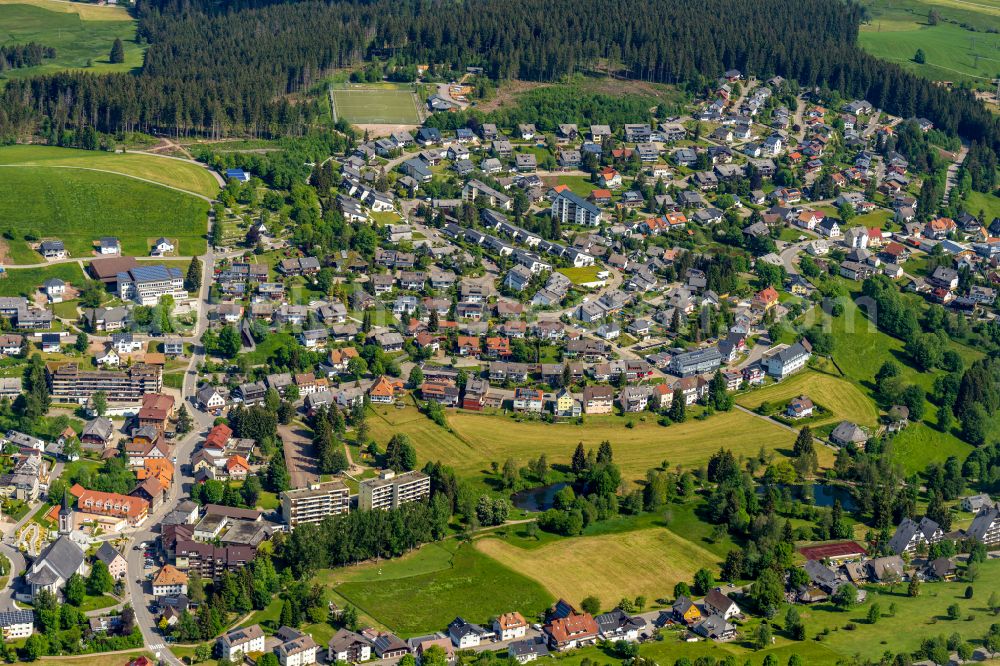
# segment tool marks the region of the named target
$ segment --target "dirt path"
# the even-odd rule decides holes
[[[319,480],[318,462],[313,453],[311,440],[306,429],[299,424],[292,423],[288,425],[279,425],[278,430],[279,436],[283,443],[286,464],[289,474],[292,488],[304,488]]]

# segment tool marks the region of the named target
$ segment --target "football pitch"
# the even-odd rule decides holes
[[[355,124],[418,124],[420,120],[414,93],[410,90],[392,89],[349,88],[345,89],[337,89],[332,92],[335,118],[342,118],[348,122]]]

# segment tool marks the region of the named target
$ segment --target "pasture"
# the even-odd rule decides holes
[[[354,124],[390,124],[415,125],[420,122],[420,116],[415,95],[411,89],[362,86],[349,85],[345,88],[333,89],[332,94],[335,116]]]
[[[166,157],[140,153],[116,153],[80,150],[50,146],[16,145],[0,148],[0,165],[22,165],[71,167],[107,171],[152,181],[209,198],[215,197],[220,192],[220,186],[211,172],[199,165]]]
[[[963,80],[987,85],[1000,69],[1000,41],[995,32],[1000,28],[1000,4],[994,0],[970,2],[963,0],[873,0],[865,3],[872,20],[860,27],[859,44],[873,55],[896,63],[916,73],[934,80],[959,81]],[[926,62],[922,64],[914,63],[913,58],[918,48],[926,53]],[[941,17],[937,25],[929,25],[928,15],[933,9]],[[963,25],[975,28],[976,33],[966,29]]]
[[[149,237],[161,232],[179,240],[178,252],[182,255],[200,254],[205,252],[208,203],[190,195],[120,175],[79,170],[41,167],[2,168],[6,196],[0,199],[0,219],[7,225],[1,231],[11,233],[17,240],[6,241],[10,247],[25,242],[20,239],[29,234],[37,238],[59,238],[74,257],[91,257],[96,238],[107,235],[119,237],[124,253],[142,256],[149,254]]]
[[[642,595],[650,599],[672,596],[673,585],[680,581],[690,582],[695,572],[702,567],[717,568],[722,558],[664,528],[652,528],[628,532],[557,540],[535,548],[525,549],[496,538],[481,538],[474,545],[479,551],[539,582],[553,596],[578,604],[587,595],[596,595],[607,608],[623,597],[633,598]]]
[[[355,580],[336,585],[335,592],[367,615],[404,636],[442,630],[457,614],[475,623],[487,623],[493,616],[516,609],[527,617],[532,617],[542,612],[554,599],[541,585],[499,562],[481,553],[471,545],[449,541],[425,545],[412,555],[396,560],[363,565]]]
[[[804,371],[777,383],[739,395],[736,399],[737,403],[749,409],[757,409],[764,401],[776,405],[783,406],[791,399],[804,394],[830,411],[829,415],[810,422],[812,427],[846,419],[862,425],[873,426],[877,423],[878,413],[873,403],[859,388],[848,381],[823,373],[812,371]]]
[[[84,3],[54,2],[46,0],[26,0],[22,2],[0,0],[0,45],[22,44],[33,41],[56,49],[56,56],[35,67],[7,70],[0,78],[19,78],[71,69],[81,69],[96,73],[129,71],[142,66],[144,47],[135,43],[136,23],[123,7],[102,7]],[[109,53],[115,38],[121,38],[125,49],[125,63],[112,64],[109,60]]]
[[[439,427],[411,406],[406,409],[377,409],[368,421],[372,437],[383,447],[396,431],[409,435],[417,451],[420,465],[428,461],[443,461],[453,466],[460,475],[474,477],[490,474],[490,462],[502,463],[509,457],[522,464],[544,452],[552,464],[567,464],[578,442],[595,450],[604,439],[612,443],[615,459],[626,479],[635,480],[644,477],[646,471],[668,460],[670,465],[691,469],[701,466],[723,445],[739,456],[754,456],[762,449],[789,455],[795,434],[756,416],[739,411],[717,414],[705,420],[690,419],[684,423],[664,427],[657,424],[655,415],[605,416],[585,416],[583,426],[565,423],[548,424],[537,421],[519,422],[508,416],[458,412],[448,414],[449,431]],[[832,456],[821,449],[821,465],[832,463]],[[738,438],[731,437],[734,432],[741,433]]]

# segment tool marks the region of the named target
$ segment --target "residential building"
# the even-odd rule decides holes
[[[316,656],[319,646],[311,636],[289,627],[282,626],[274,635],[281,643],[274,647],[273,651],[277,656],[281,666],[306,666],[316,663]]]
[[[330,639],[328,643],[328,663],[342,662],[352,664],[368,661],[372,654],[372,645],[363,635],[341,628]]]
[[[507,641],[519,638],[523,638],[526,634],[528,624],[523,616],[519,612],[515,611],[498,615],[493,621],[493,628],[497,641]]]
[[[113,407],[122,403],[134,404],[139,403],[144,395],[162,391],[162,366],[138,363],[125,370],[115,371],[104,371],[82,370],[76,362],[60,364],[48,364],[47,368],[51,396],[55,402],[72,402],[83,405],[87,404],[94,392],[103,391],[106,395],[109,406]]]
[[[983,507],[976,516],[970,526],[966,531],[967,538],[974,539],[989,546],[994,546],[1000,543],[1000,508],[996,505]]]
[[[33,632],[34,615],[32,610],[16,610],[0,611],[0,628],[5,641],[15,640],[29,637]]]
[[[358,505],[360,510],[394,509],[405,503],[427,499],[430,494],[430,478],[421,471],[411,471],[396,475],[392,470],[385,470],[378,477],[362,480],[359,486]]]
[[[549,640],[549,647],[558,651],[562,651],[595,643],[598,637],[599,631],[598,625],[590,614],[584,613],[582,614],[572,614],[565,617],[556,618],[544,626],[544,630]]]
[[[219,647],[222,658],[232,661],[242,662],[244,655],[252,653],[263,653],[265,648],[265,639],[263,631],[258,623],[249,627],[235,629],[224,634],[218,639]]]
[[[291,530],[303,523],[319,523],[327,516],[347,513],[350,507],[349,488],[339,480],[334,480],[321,483],[315,483],[306,488],[283,491],[280,496],[282,517]]]
[[[157,598],[170,596],[174,596],[187,593],[188,576],[173,565],[165,564],[152,580],[152,588],[153,596]]]
[[[669,366],[670,372],[682,377],[687,377],[699,374],[714,372],[720,367],[722,358],[717,347],[709,347],[679,354],[672,357]]]
[[[944,538],[944,533],[936,522],[925,516],[921,519],[919,523],[908,517],[901,522],[889,543],[889,548],[894,554],[913,553],[922,545],[927,546],[937,543]]]
[[[805,367],[811,357],[811,353],[803,342],[798,342],[792,345],[785,347],[772,354],[763,356],[762,363],[770,375],[779,381]]]
[[[552,202],[550,210],[551,216],[563,224],[574,224],[582,226],[596,227],[601,224],[603,214],[599,207],[569,190],[565,189],[557,194]]]

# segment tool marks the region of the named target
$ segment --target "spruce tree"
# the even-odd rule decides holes
[[[192,257],[191,261],[189,265],[185,280],[185,289],[190,292],[198,291],[202,285],[202,269],[201,264],[197,257]]]
[[[125,55],[123,43],[120,38],[116,38],[110,51],[109,59],[112,64],[120,64],[125,62]]]

